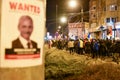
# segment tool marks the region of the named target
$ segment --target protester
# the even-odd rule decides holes
[[[74,41],[73,40],[69,40],[68,43],[68,48],[70,53],[72,53],[74,50]]]
[[[85,40],[80,39],[72,40],[73,39],[68,40],[61,39],[57,40],[54,40],[53,43],[50,39],[49,44],[49,48],[51,48],[51,46],[54,42],[54,47],[56,47],[61,50],[64,49],[62,50],[66,49],[64,50],[69,50],[70,53],[73,53],[74,52],[81,55],[84,51],[84,54],[87,54],[87,56],[91,56],[93,58],[102,58],[100,59],[104,58],[103,59],[107,57],[113,57],[113,60],[114,59],[118,60],[119,56],[120,57],[120,44],[120,40],[115,40],[117,41],[113,40],[107,40],[109,39],[105,40],[91,39],[92,40],[84,39]],[[114,56],[116,55],[116,54],[119,55],[116,59]]]

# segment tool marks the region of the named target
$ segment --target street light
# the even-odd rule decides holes
[[[69,1],[69,4],[68,5],[72,8],[74,8],[78,6],[77,2],[78,4],[77,0],[73,0]],[[81,24],[83,24],[84,20],[83,22],[83,8],[81,4],[81,12],[75,13],[72,14],[80,14],[81,16]],[[82,25],[83,30],[83,37],[85,34],[85,26],[83,27]],[[77,28],[77,37],[78,35],[78,26]],[[68,21],[69,21],[69,20],[68,19]]]
[[[74,0],[70,0],[72,1],[69,1],[68,5],[73,8],[77,6],[77,2]]]
[[[59,32],[61,28],[61,26],[59,24],[57,32]]]
[[[59,29],[61,29],[61,26],[58,26]]]
[[[59,20],[63,23],[65,23],[67,21],[66,17],[63,17]]]

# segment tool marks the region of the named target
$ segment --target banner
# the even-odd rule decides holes
[[[72,37],[83,38],[84,34],[83,33],[84,31],[83,30],[85,26],[85,24],[83,23],[68,23],[68,27],[69,33],[68,32],[70,39]]]
[[[43,46],[44,41],[45,21],[45,5],[43,1],[44,0],[2,0],[1,15],[1,49],[0,56],[1,56],[0,60],[2,64],[1,63],[1,67],[20,67],[33,66],[42,64]]]

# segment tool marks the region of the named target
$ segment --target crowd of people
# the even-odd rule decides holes
[[[52,47],[58,47],[56,48],[63,50],[61,49],[69,50],[70,54],[76,53],[81,55],[85,55],[86,54],[92,57],[92,58],[96,58],[100,57],[98,58],[109,57],[113,57],[114,53],[115,54],[119,55],[117,56],[120,57],[120,41],[118,40],[113,40],[105,39],[107,40],[93,39],[88,40],[90,39],[83,39],[85,40],[81,39],[73,40],[71,39],[67,40],[63,40],[59,39],[61,40],[51,40],[48,42],[49,46],[49,48]]]

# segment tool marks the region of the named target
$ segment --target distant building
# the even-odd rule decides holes
[[[78,23],[69,23],[68,26],[68,32],[69,38],[76,39],[80,38],[84,38],[85,35],[89,35],[88,34],[89,23],[85,22],[80,22]]]

